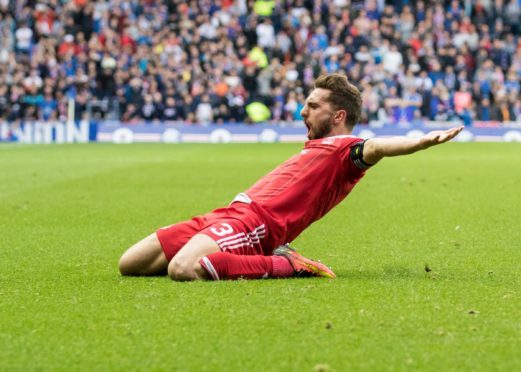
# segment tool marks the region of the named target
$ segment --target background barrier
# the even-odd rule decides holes
[[[106,142],[124,144],[141,142],[164,143],[199,143],[302,142],[306,140],[307,131],[304,125],[300,123],[289,125],[277,125],[259,124],[255,125],[239,124],[230,124],[203,126],[199,126],[183,124],[151,124],[123,125],[119,123],[95,122],[82,121],[77,123],[43,122],[30,122],[18,124],[8,123],[0,123],[0,141],[30,144]],[[455,140],[462,142],[521,142],[521,123],[476,122],[473,126],[468,126]],[[413,137],[417,137],[432,130],[448,128],[457,125],[457,123],[443,122],[418,122],[411,124],[387,124],[375,123],[368,125],[358,125],[355,129],[353,134],[364,138],[370,138],[376,136],[393,136],[397,135]]]

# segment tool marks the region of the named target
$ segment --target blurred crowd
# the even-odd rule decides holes
[[[414,1],[344,0],[75,0],[0,0],[0,120],[66,120],[68,103],[73,98],[75,118],[115,119],[127,122],[183,121],[197,124],[259,121],[284,122],[301,120],[300,111],[316,77],[324,73],[341,72],[361,89],[363,97],[363,121],[394,122],[422,120],[503,121],[521,121],[521,0]]]

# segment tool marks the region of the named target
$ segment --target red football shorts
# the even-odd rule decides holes
[[[267,229],[265,225],[258,215],[251,209],[249,204],[241,203],[234,203],[228,207],[217,209],[204,215],[195,217],[190,220],[178,223],[159,229],[156,233],[168,261],[170,261],[181,248],[196,234],[205,234],[217,243],[221,251],[242,255],[271,255],[271,250],[267,249],[263,249],[266,244]]]

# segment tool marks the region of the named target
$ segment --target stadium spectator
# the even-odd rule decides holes
[[[210,98],[208,94],[203,94],[199,102],[196,107],[195,120],[196,118],[197,123],[205,124],[209,124],[214,120],[214,115],[211,102],[210,103]]]
[[[33,33],[32,29],[28,26],[26,22],[21,21],[15,32],[16,44],[16,50],[18,53],[29,54],[32,46]]]
[[[244,121],[245,107],[258,99],[270,108],[272,120],[295,121],[298,117],[281,113],[281,102],[272,96],[275,89],[282,98],[282,108],[297,95],[309,93],[313,79],[323,72],[343,72],[356,84],[370,90],[370,105],[364,105],[364,117],[373,119],[387,108],[388,89],[395,86],[398,99],[411,96],[422,105],[407,109],[422,118],[446,117],[455,121],[463,111],[455,109],[455,100],[465,83],[472,87],[472,101],[468,109],[476,121],[491,117],[488,107],[507,113],[500,103],[505,101],[512,114],[500,117],[518,120],[514,107],[520,98],[521,64],[521,43],[519,22],[521,11],[519,0],[458,2],[453,0],[409,1],[294,0],[286,2],[233,0],[213,2],[194,0],[187,4],[180,0],[150,2],[105,0],[63,2],[55,0],[37,2],[21,0],[0,8],[0,82],[7,104],[2,115],[10,119],[61,117],[69,95],[76,94],[83,115],[96,115],[135,121],[162,120],[164,114],[150,111],[166,109],[169,98],[174,100],[176,108],[175,118],[196,123],[208,120],[224,103],[230,112],[219,116],[219,120]],[[204,95],[208,95],[212,108],[197,116],[196,110]],[[56,104],[41,104],[46,88],[52,88],[52,99]],[[444,85],[432,91],[440,79]],[[415,93],[409,88],[416,79]]]

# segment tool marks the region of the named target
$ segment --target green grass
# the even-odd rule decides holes
[[[122,278],[117,271],[117,259],[126,248],[155,229],[223,205],[272,168],[300,149],[300,145],[94,145],[66,146],[0,146],[0,370],[140,370],[219,371],[476,370],[519,370],[521,366],[521,146],[514,144],[450,144],[404,158],[386,159],[369,173],[342,204],[300,236],[294,244],[305,254],[329,263],[338,275],[338,280],[304,279],[177,283],[165,278]]]

